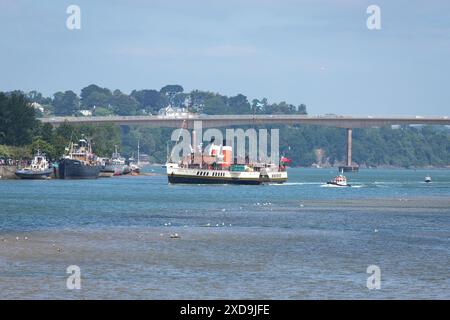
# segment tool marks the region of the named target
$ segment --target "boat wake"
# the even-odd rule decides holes
[[[330,184],[322,184],[321,187],[328,188],[340,188],[344,189],[351,188],[361,188],[364,186],[362,185],[357,185],[345,186],[341,186]]]
[[[280,184],[272,183],[268,185],[279,186],[289,186],[306,185],[319,185],[322,183],[318,182],[288,182]]]

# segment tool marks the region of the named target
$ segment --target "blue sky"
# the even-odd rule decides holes
[[[208,90],[229,95],[241,93],[250,99],[266,97],[273,102],[285,101],[295,104],[305,103],[311,115],[327,113],[382,115],[392,114],[427,115],[450,115],[450,1],[408,1],[306,0],[302,1],[286,0],[152,0],[106,1],[78,0],[64,1],[0,0],[0,90],[38,90],[49,96],[57,91],[72,89],[79,93],[80,89],[92,83],[129,93],[133,89],[158,89],[167,84],[180,84],[188,91],[195,89]],[[66,9],[71,3],[81,7],[81,30],[70,31],[66,27]],[[381,7],[381,30],[371,31],[366,28],[367,8],[371,3]]]

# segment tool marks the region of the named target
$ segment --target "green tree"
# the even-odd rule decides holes
[[[91,84],[81,90],[81,103],[84,108],[91,109],[95,106],[98,107],[108,107],[112,99],[112,95],[111,91],[107,88],[102,88],[94,84]]]
[[[31,90],[33,91],[28,92],[26,96],[29,102],[36,102],[42,105],[48,105],[52,103],[52,99],[49,97],[45,97],[39,92],[35,90]]]
[[[43,124],[42,123],[39,127],[39,134],[42,138],[43,140],[47,142],[51,142],[53,138],[53,128],[51,124],[47,123]]]
[[[40,137],[39,136],[34,138],[32,143],[30,146],[30,150],[31,154],[35,154],[38,150],[39,151],[45,154],[51,159],[55,159],[59,157],[53,145],[47,142]]]
[[[207,97],[204,102],[203,111],[205,114],[229,114],[228,109],[227,101],[226,97],[216,94],[217,95],[209,96]]]
[[[228,98],[227,102],[228,108],[228,113],[233,114],[249,114],[252,112],[250,104],[247,99],[247,97],[241,94],[236,95],[236,96]]]
[[[300,104],[297,108],[297,112],[298,114],[302,114],[306,115],[307,113],[306,105],[304,104]]]
[[[139,103],[131,96],[129,96],[123,93],[119,90],[115,90],[112,97],[111,102],[112,108],[116,115],[117,114],[123,116],[131,115],[135,115],[139,106]]]
[[[80,101],[77,95],[73,91],[69,90],[64,92],[65,93],[59,92],[55,93],[54,96],[53,103],[55,115],[62,116],[67,116],[74,115],[79,109],[80,105]]]
[[[102,107],[96,107],[93,114],[95,116],[107,116],[114,115],[114,111],[113,110]]]
[[[174,95],[178,93],[182,93],[184,90],[182,86],[180,85],[167,85],[163,87],[162,87],[160,91],[162,95]]]
[[[149,113],[156,114],[162,108],[168,105],[168,99],[162,94],[156,90],[138,90],[140,91],[133,90],[130,96],[139,101],[140,109],[144,110]]]
[[[3,93],[0,93],[0,144],[4,144],[16,146],[22,146],[31,142],[32,138],[32,133],[37,125],[38,124],[35,117],[35,112],[23,94],[19,93],[14,93],[7,95]]]
[[[167,85],[162,88],[161,87],[160,93],[164,96],[166,96],[168,100],[171,105],[175,105],[175,98],[178,94],[182,94],[184,90],[182,86],[180,85]]]

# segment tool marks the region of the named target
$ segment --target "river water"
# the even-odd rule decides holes
[[[149,167],[155,176],[107,178],[87,181],[0,181],[0,299],[122,299],[351,299],[450,298],[450,170],[364,170],[346,175],[353,188],[327,188],[322,184],[338,173],[333,169],[289,169],[289,182],[283,185],[243,186],[168,185],[160,167]],[[81,271],[81,290],[68,290],[66,268],[71,265],[77,265]],[[369,290],[367,286],[367,268],[372,265],[380,269],[380,289]],[[429,184],[423,182],[425,175],[431,175],[434,181]],[[179,238],[170,238],[176,233]]]

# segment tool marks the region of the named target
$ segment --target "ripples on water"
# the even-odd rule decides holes
[[[269,298],[290,299],[313,298],[449,298],[450,170],[368,170],[347,174],[348,180],[359,188],[323,188],[323,183],[337,174],[335,170],[290,169],[288,183],[281,185],[251,186],[202,186],[168,185],[165,176],[112,178],[92,181],[0,181],[0,235],[9,241],[0,243],[0,298]],[[76,292],[65,289],[65,268],[70,264],[80,265],[83,276],[83,290]],[[366,288],[366,267],[372,264],[380,266],[382,273],[382,290],[370,291]],[[430,184],[421,182],[429,173],[434,181]],[[29,240],[14,241],[16,236],[28,236]],[[179,233],[181,239],[170,239],[170,233]],[[56,253],[53,244],[62,248],[62,252]]]

